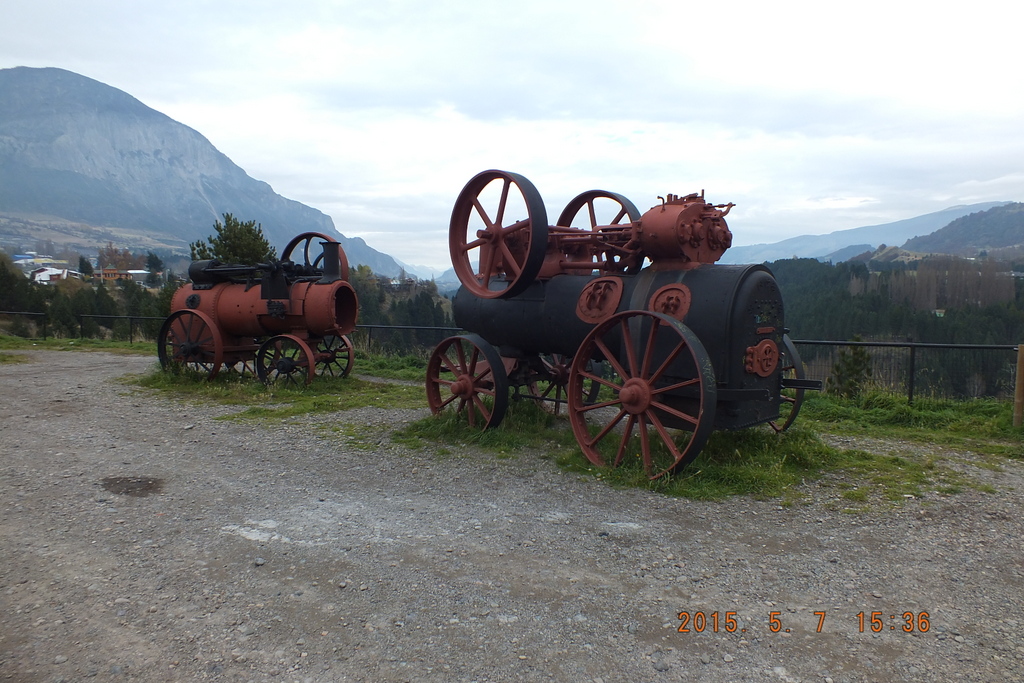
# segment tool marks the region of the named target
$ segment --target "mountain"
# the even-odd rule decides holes
[[[88,253],[109,242],[137,251],[157,249],[188,253],[188,243],[213,234],[213,224],[228,212],[243,220],[257,220],[271,244],[280,249],[294,236],[308,231],[340,236],[331,218],[318,210],[276,194],[269,184],[252,178],[198,132],[149,107],[123,91],[63,69],[18,67],[0,70],[0,242],[23,248],[43,239]],[[356,238],[343,244],[351,264],[365,263],[381,274],[398,275],[401,266]]]
[[[909,251],[927,253],[943,253],[972,257],[983,251],[990,253],[1001,250],[1024,248],[1024,203],[1011,203],[960,217],[932,234],[914,238],[904,243],[903,248]]]
[[[746,263],[757,263],[795,257],[824,259],[830,255],[839,252],[846,254],[846,247],[857,246],[857,253],[873,249],[882,244],[890,245],[903,243],[915,237],[929,234],[946,226],[962,216],[1004,205],[1010,202],[988,202],[978,204],[954,206],[940,211],[890,223],[842,230],[822,235],[805,235],[791,238],[775,243],[733,247],[726,251],[720,262],[737,264]]]

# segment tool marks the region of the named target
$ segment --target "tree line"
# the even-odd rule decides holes
[[[943,257],[923,261],[915,268],[899,268],[878,272],[859,262],[823,263],[813,259],[786,259],[767,264],[775,275],[783,296],[787,326],[793,339],[850,340],[856,336],[875,341],[914,341],[926,343],[1015,344],[1024,340],[1024,289],[1010,274],[1010,264]]]
[[[173,293],[183,283],[171,276],[159,291],[150,291],[129,280],[120,280],[114,285],[70,279],[49,286],[30,282],[5,255],[0,255],[0,310],[45,313],[49,332],[57,337],[106,336],[129,338],[129,321],[117,318],[121,316],[165,318],[169,313]],[[433,281],[404,280],[396,285],[388,278],[376,276],[366,265],[351,268],[350,281],[360,301],[359,323],[366,325],[392,325],[426,327],[448,327],[453,325],[449,302],[439,294]],[[192,259],[215,259],[223,263],[257,264],[277,257],[256,221],[241,221],[230,214],[224,214],[224,220],[214,223],[214,234],[190,245]],[[160,259],[153,254],[141,255],[110,245],[100,250],[101,264],[127,270],[144,262],[154,273]],[[409,330],[395,334],[391,339],[400,348],[431,345],[436,341],[436,333]],[[39,333],[24,318],[13,322],[12,332],[25,336]],[[146,337],[156,338],[160,321],[141,322],[141,330]]]

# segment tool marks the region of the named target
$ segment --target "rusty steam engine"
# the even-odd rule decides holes
[[[565,410],[583,454],[596,465],[616,467],[636,459],[652,479],[678,470],[696,458],[712,431],[766,424],[780,432],[797,417],[805,389],[821,389],[820,382],[804,380],[803,367],[785,327],[783,300],[773,274],[763,265],[715,265],[733,239],[725,220],[733,204],[709,204],[701,194],[659,196],[660,203],[641,215],[633,203],[617,193],[594,190],[572,199],[553,225],[549,225],[542,198],[529,179],[514,173],[492,170],[478,174],[464,187],[453,208],[449,237],[452,262],[462,285],[454,298],[455,323],[472,333],[448,338],[435,347],[428,364],[426,386],[429,405],[434,413],[455,412],[480,429],[496,426],[502,420],[511,395],[532,399],[556,413]]]
[[[308,384],[316,374],[347,376],[352,369],[353,347],[347,335],[355,328],[359,304],[354,290],[348,282],[348,262],[338,241],[321,233],[303,233],[287,244],[280,259],[253,265],[224,264],[213,260],[194,261],[189,268],[190,283],[177,290],[172,300],[171,310],[158,335],[158,355],[163,368],[187,367],[213,378],[223,369],[254,373],[266,383]]]

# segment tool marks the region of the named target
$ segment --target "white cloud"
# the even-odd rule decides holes
[[[461,0],[434,3],[382,2],[182,2],[163,6],[119,0],[38,0],[8,9],[0,29],[0,66],[60,66],[114,85],[201,132],[252,176],[268,182],[279,192],[331,214],[338,228],[406,261],[444,267],[448,261],[446,231],[452,203],[466,180],[487,167],[520,172],[535,182],[553,216],[580,191],[597,188],[622,192],[644,210],[661,194],[705,190],[710,201],[738,203],[729,217],[738,245],[898,220],[960,203],[1022,198],[1024,187],[1024,89],[1016,87],[1023,49],[1017,37],[1024,7],[982,0],[969,6],[870,0],[855,4],[724,0],[713,5],[662,1],[522,2],[514,7]]]

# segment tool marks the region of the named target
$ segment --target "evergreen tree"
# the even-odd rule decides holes
[[[159,283],[160,273],[163,269],[164,265],[162,260],[153,252],[148,252],[146,260],[146,269],[148,273],[146,280],[148,286],[154,287]]]
[[[58,291],[51,302],[48,311],[48,320],[50,328],[56,337],[74,338],[78,335],[79,327],[70,299],[65,293]]]
[[[78,265],[78,270],[83,276],[88,277],[93,276],[94,272],[93,266],[89,260],[83,256],[79,256]]]
[[[209,236],[206,241],[200,240],[190,244],[190,248],[192,260],[203,260],[214,259],[226,264],[253,265],[266,262],[276,257],[276,251],[269,243],[263,233],[261,226],[254,220],[241,222],[230,213],[223,214],[224,222],[216,221],[214,225],[216,235]]]

